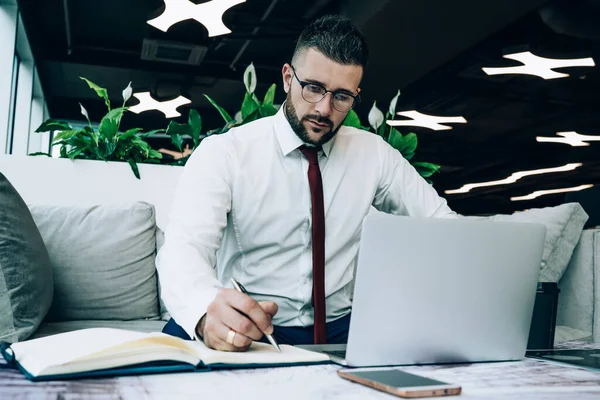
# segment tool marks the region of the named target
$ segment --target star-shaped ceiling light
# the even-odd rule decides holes
[[[561,167],[540,169],[525,171],[521,171],[514,173],[509,177],[501,180],[467,184],[458,189],[445,191],[446,194],[453,194],[466,193],[475,188],[509,184],[515,183],[518,180],[526,176],[536,175],[548,173],[561,172],[573,170],[581,166],[583,163],[570,163],[572,164],[567,164]]]
[[[438,131],[439,130],[450,130],[452,127],[440,124],[445,123],[465,123],[467,122],[465,118],[459,116],[455,117],[443,117],[423,114],[417,111],[413,110],[409,111],[399,112],[396,114],[410,118],[412,120],[389,120],[385,122],[391,126],[418,126]]]
[[[217,36],[231,33],[231,30],[226,27],[222,20],[223,14],[230,8],[247,0],[214,0],[199,4],[195,4],[188,0],[163,0],[165,4],[165,11],[158,17],[146,22],[164,32],[165,32],[173,25],[179,22],[189,19],[193,19],[204,25],[207,28],[209,37]]]
[[[594,186],[593,184],[587,184],[574,187],[567,188],[548,190],[544,190],[536,191],[530,194],[525,196],[515,197],[511,197],[511,201],[515,201],[530,200],[544,195],[560,193],[568,192],[572,192],[579,191],[590,188]]]
[[[159,102],[152,98],[149,92],[144,92],[140,93],[137,93],[132,96],[136,97],[140,102],[140,103],[129,108],[128,110],[137,114],[145,111],[154,110],[162,111],[166,118],[174,118],[181,115],[176,109],[183,105],[191,103],[190,100],[182,96],[175,99],[163,102]]]
[[[558,137],[541,137],[539,136],[535,138],[539,142],[550,142],[567,144],[576,147],[589,146],[589,141],[600,141],[600,136],[582,135],[578,133],[573,131],[567,132],[557,132]]]
[[[520,74],[535,75],[547,80],[552,79],[568,77],[570,74],[556,72],[552,70],[555,68],[574,67],[591,67],[595,66],[594,60],[590,57],[586,58],[572,59],[555,59],[540,57],[530,52],[523,52],[505,55],[504,58],[515,60],[525,64],[521,66],[505,67],[494,68],[484,67],[482,69],[487,75],[514,74]]]

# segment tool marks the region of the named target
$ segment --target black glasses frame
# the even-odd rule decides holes
[[[334,108],[339,112],[348,112],[354,108],[361,100],[360,95],[353,95],[348,93],[344,91],[332,91],[327,89],[322,85],[312,82],[308,82],[300,80],[295,71],[294,66],[290,64],[294,76],[300,85],[302,89],[302,95],[303,99],[309,103],[314,104],[318,103],[326,97],[327,93],[332,93],[331,103]],[[323,95],[321,99],[315,102],[309,101],[304,97],[303,90],[308,85],[312,85],[316,86],[321,87],[324,91]],[[334,96],[339,93],[349,96],[353,98],[353,102],[351,106],[348,110],[340,110],[335,107],[333,100]]]

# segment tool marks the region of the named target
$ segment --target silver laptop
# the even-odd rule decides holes
[[[304,347],[328,353],[334,362],[354,367],[518,360],[525,356],[545,238],[545,226],[540,224],[464,219],[422,219],[374,213],[368,215],[364,222],[356,274],[352,313],[347,345],[313,345]]]

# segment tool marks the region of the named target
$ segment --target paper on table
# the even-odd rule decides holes
[[[278,352],[269,344],[253,342],[250,347],[246,352],[226,352],[213,350],[208,348],[201,342],[192,342],[192,345],[196,350],[205,365],[218,364],[275,364],[296,363],[328,361],[329,357],[327,355],[302,349],[287,345],[280,345],[282,351]]]

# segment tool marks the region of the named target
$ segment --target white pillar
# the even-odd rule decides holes
[[[9,111],[11,102],[11,87],[13,78],[12,74],[15,50],[17,19],[18,9],[16,5],[11,5],[5,4],[0,0],[0,39],[0,78],[0,154],[5,154],[7,150],[9,115]]]
[[[29,136],[29,143],[28,154],[39,152],[47,152],[47,144],[45,149],[42,148],[43,138],[44,133],[36,133],[35,130],[42,124],[44,111],[43,106],[44,101],[43,98],[34,98],[31,104],[31,110]],[[50,135],[47,132],[46,135]]]
[[[19,68],[19,75],[17,89],[16,105],[14,119],[13,142],[11,154],[24,155],[28,155],[30,127],[32,99],[33,93],[33,62],[27,61],[21,61]]]

